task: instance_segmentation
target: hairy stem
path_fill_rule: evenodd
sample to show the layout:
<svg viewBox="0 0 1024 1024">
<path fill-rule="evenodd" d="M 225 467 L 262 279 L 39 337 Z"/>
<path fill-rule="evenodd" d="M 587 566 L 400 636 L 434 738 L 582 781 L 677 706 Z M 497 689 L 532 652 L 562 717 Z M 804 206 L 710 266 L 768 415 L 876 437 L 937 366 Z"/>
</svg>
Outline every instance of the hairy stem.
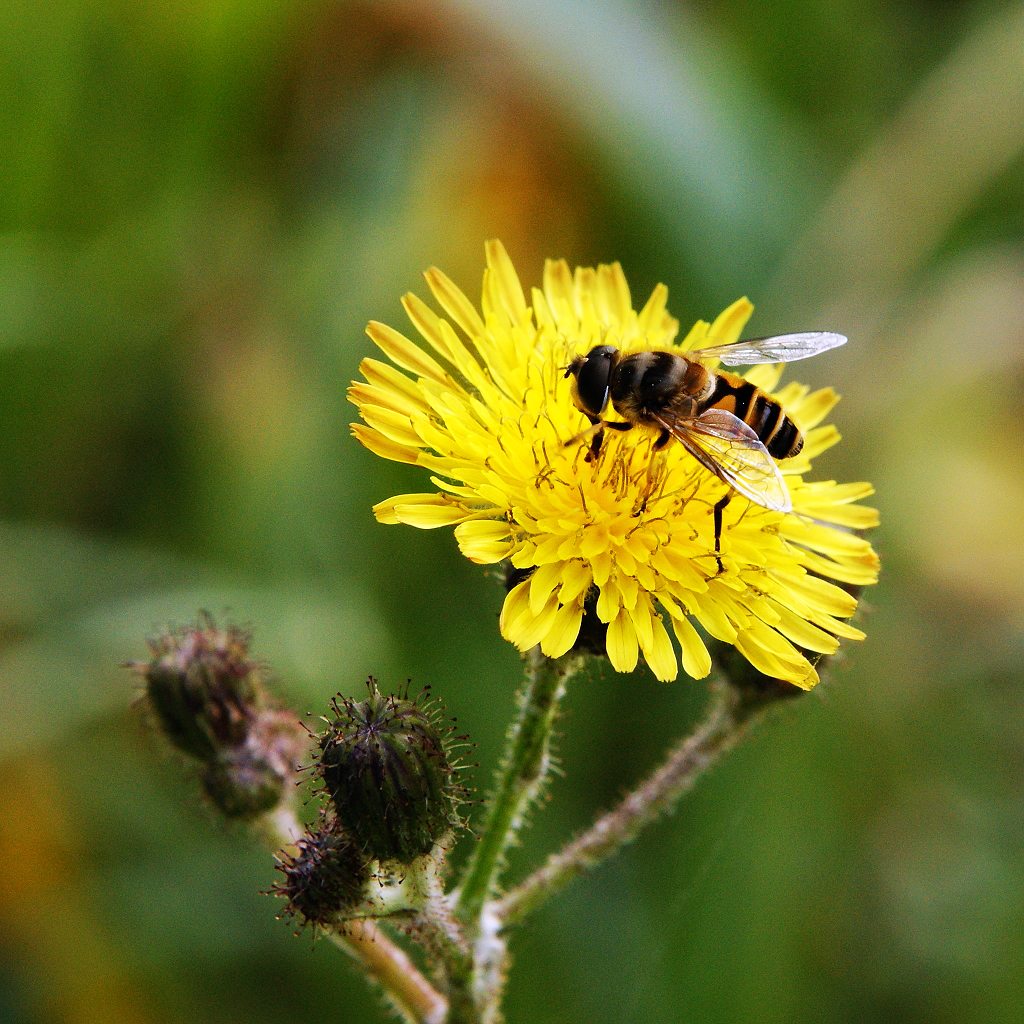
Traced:
<svg viewBox="0 0 1024 1024">
<path fill-rule="evenodd" d="M 439 969 L 448 1005 L 446 1024 L 475 1024 L 479 1021 L 473 994 L 474 965 L 470 947 L 461 923 L 453 914 L 450 899 L 445 893 L 438 873 L 430 875 L 426 888 L 427 901 L 413 921 L 409 934 L 419 940 Z"/>
<path fill-rule="evenodd" d="M 546 861 L 542 866 L 493 905 L 494 912 L 505 925 L 518 922 L 564 888 L 575 878 L 596 865 L 634 839 L 642 829 L 670 809 L 720 757 L 733 748 L 744 733 L 751 717 L 731 686 L 717 684 L 712 689 L 711 705 L 704 719 L 694 732 L 679 742 L 669 753 L 663 764 L 613 809 L 602 816 L 591 827 Z"/>
<path fill-rule="evenodd" d="M 448 1020 L 448 1002 L 424 977 L 405 952 L 381 931 L 373 921 L 362 921 L 346 929 L 324 930 L 332 942 L 355 959 L 370 978 L 379 984 L 388 1000 L 407 1024 L 445 1024 Z"/>
<path fill-rule="evenodd" d="M 484 904 L 496 888 L 508 848 L 522 823 L 524 815 L 538 793 L 549 769 L 550 737 L 567 681 L 582 665 L 582 657 L 571 656 L 558 660 L 547 659 L 537 647 L 527 655 L 527 680 L 520 697 L 518 714 L 508 733 L 506 749 L 480 840 L 468 865 L 459 895 L 457 910 L 460 917 L 474 928 Z"/>
</svg>

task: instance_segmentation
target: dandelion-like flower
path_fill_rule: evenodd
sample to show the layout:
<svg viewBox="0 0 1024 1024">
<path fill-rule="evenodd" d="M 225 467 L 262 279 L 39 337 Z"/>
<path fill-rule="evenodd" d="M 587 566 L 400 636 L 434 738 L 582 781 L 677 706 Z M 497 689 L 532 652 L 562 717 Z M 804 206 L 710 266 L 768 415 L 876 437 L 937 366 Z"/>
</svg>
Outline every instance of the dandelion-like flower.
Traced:
<svg viewBox="0 0 1024 1024">
<path fill-rule="evenodd" d="M 858 602 L 846 589 L 875 582 L 878 556 L 856 532 L 877 524 L 877 511 L 857 503 L 874 492 L 870 484 L 806 480 L 814 459 L 840 439 L 835 427 L 823 422 L 839 398 L 831 389 L 779 384 L 781 366 L 758 365 L 744 377 L 779 400 L 806 438 L 802 452 L 780 464 L 792 501 L 792 512 L 771 511 L 735 493 L 723 516 L 720 565 L 714 546 L 713 508 L 729 489 L 675 441 L 656 451 L 657 432 L 640 427 L 622 433 L 606 432 L 598 458 L 587 461 L 588 441 L 571 442 L 589 423 L 574 404 L 565 372 L 572 360 L 597 345 L 613 345 L 623 353 L 659 349 L 680 353 L 737 341 L 753 310 L 742 298 L 709 323 L 700 321 L 678 342 L 679 323 L 666 310 L 667 288 L 659 284 L 639 312 L 619 264 L 571 270 L 564 261 L 548 261 L 528 304 L 514 267 L 500 242 L 488 243 L 480 311 L 439 269 L 427 270 L 426 281 L 444 316 L 410 293 L 402 301 L 420 340 L 415 342 L 388 325 L 372 321 L 367 332 L 391 362 L 366 358 L 349 393 L 364 422 L 352 427 L 357 439 L 380 457 L 425 467 L 436 491 L 395 496 L 373 507 L 379 521 L 428 528 L 452 526 L 461 552 L 476 564 L 510 563 L 519 581 L 506 596 L 499 625 L 503 636 L 524 651 L 539 644 L 545 656 L 559 658 L 575 646 L 586 614 L 603 624 L 608 659 L 618 671 L 633 671 L 641 654 L 657 678 L 670 681 L 681 668 L 694 679 L 708 675 L 712 662 L 702 633 L 733 646 L 761 673 L 809 689 L 819 680 L 809 656 L 835 653 L 841 639 L 864 638 L 848 621 Z"/>
</svg>

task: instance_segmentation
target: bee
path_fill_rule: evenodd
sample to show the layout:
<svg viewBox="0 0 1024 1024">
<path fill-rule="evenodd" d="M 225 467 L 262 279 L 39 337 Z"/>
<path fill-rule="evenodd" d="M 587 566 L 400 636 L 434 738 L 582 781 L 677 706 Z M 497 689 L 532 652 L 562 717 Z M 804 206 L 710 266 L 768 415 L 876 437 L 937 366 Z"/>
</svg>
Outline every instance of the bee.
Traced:
<svg viewBox="0 0 1024 1024">
<path fill-rule="evenodd" d="M 735 491 L 767 509 L 784 513 L 792 510 L 791 498 L 776 461 L 795 457 L 803 447 L 803 435 L 778 401 L 738 374 L 708 368 L 701 360 L 716 358 L 728 366 L 797 361 L 842 345 L 848 338 L 833 332 L 805 332 L 742 341 L 680 353 L 661 349 L 624 353 L 609 345 L 597 345 L 584 356 L 576 356 L 565 370 L 565 378 L 573 377 L 572 395 L 575 405 L 590 421 L 592 426 L 565 444 L 570 445 L 590 436 L 589 463 L 599 454 L 605 429 L 625 431 L 641 425 L 659 431 L 652 449 L 661 450 L 674 438 L 705 468 L 731 488 L 713 508 L 715 556 L 721 573 L 720 548 L 723 512 Z M 621 420 L 605 419 L 609 404 Z"/>
</svg>

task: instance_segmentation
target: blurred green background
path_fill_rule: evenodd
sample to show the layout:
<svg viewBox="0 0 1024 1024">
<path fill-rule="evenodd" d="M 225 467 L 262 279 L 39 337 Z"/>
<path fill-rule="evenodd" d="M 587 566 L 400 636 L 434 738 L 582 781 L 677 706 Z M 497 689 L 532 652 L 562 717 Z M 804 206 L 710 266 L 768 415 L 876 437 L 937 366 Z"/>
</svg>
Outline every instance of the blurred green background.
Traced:
<svg viewBox="0 0 1024 1024">
<path fill-rule="evenodd" d="M 1015 1019 L 1024 1000 L 1024 469 L 1024 158 L 1024 8 L 1020 4 L 790 0 L 775 4 L 460 0 L 379 4 L 218 0 L 143 4 L 120 0 L 9 0 L 0 7 L 0 837 L 0 1019 L 9 1023 L 371 1021 L 384 1017 L 337 949 L 293 937 L 260 891 L 273 880 L 269 857 L 218 824 L 144 725 L 123 660 L 141 656 L 153 626 L 190 619 L 201 606 L 249 625 L 294 706 L 319 712 L 332 692 L 356 693 L 371 670 L 386 683 L 430 682 L 478 743 L 476 785 L 486 787 L 511 707 L 519 660 L 496 633 L 501 586 L 459 556 L 450 533 L 379 526 L 370 504 L 427 485 L 422 473 L 373 458 L 348 437 L 345 388 L 371 347 L 362 330 L 369 317 L 403 325 L 399 297 L 435 262 L 477 297 L 486 237 L 502 237 L 527 284 L 538 284 L 544 257 L 623 262 L 638 302 L 661 280 L 683 326 L 746 293 L 756 302 L 755 334 L 823 326 L 850 334 L 852 344 L 789 375 L 839 389 L 842 444 L 815 465 L 820 477 L 876 482 L 883 581 L 865 596 L 867 642 L 851 646 L 819 693 L 788 706 L 638 844 L 551 904 L 516 939 L 509 1021 L 989 1022 Z M 700 712 L 702 685 L 605 674 L 572 689 L 562 730 L 564 777 L 514 860 L 519 873 L 617 797 Z"/>
</svg>

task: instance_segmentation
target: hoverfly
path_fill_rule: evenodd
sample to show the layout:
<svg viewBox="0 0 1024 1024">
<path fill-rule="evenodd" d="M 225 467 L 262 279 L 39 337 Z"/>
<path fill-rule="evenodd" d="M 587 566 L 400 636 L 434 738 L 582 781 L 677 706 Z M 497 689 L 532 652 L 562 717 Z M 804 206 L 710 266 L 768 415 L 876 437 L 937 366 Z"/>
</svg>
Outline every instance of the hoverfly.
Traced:
<svg viewBox="0 0 1024 1024">
<path fill-rule="evenodd" d="M 640 424 L 660 431 L 653 447 L 657 452 L 674 438 L 705 468 L 732 488 L 714 507 L 715 556 L 721 573 L 720 545 L 723 511 L 735 491 L 771 511 L 791 512 L 791 498 L 775 460 L 795 457 L 803 447 L 803 436 L 779 401 L 737 374 L 707 368 L 700 360 L 716 358 L 729 367 L 805 359 L 846 343 L 847 337 L 833 332 L 807 332 L 752 339 L 680 353 L 661 349 L 624 353 L 609 345 L 598 345 L 570 362 L 564 376 L 573 378 L 573 402 L 593 425 L 566 444 L 591 436 L 587 461 L 592 461 L 600 451 L 604 429 L 625 431 Z M 620 422 L 603 418 L 610 405 L 621 418 Z"/>
</svg>

